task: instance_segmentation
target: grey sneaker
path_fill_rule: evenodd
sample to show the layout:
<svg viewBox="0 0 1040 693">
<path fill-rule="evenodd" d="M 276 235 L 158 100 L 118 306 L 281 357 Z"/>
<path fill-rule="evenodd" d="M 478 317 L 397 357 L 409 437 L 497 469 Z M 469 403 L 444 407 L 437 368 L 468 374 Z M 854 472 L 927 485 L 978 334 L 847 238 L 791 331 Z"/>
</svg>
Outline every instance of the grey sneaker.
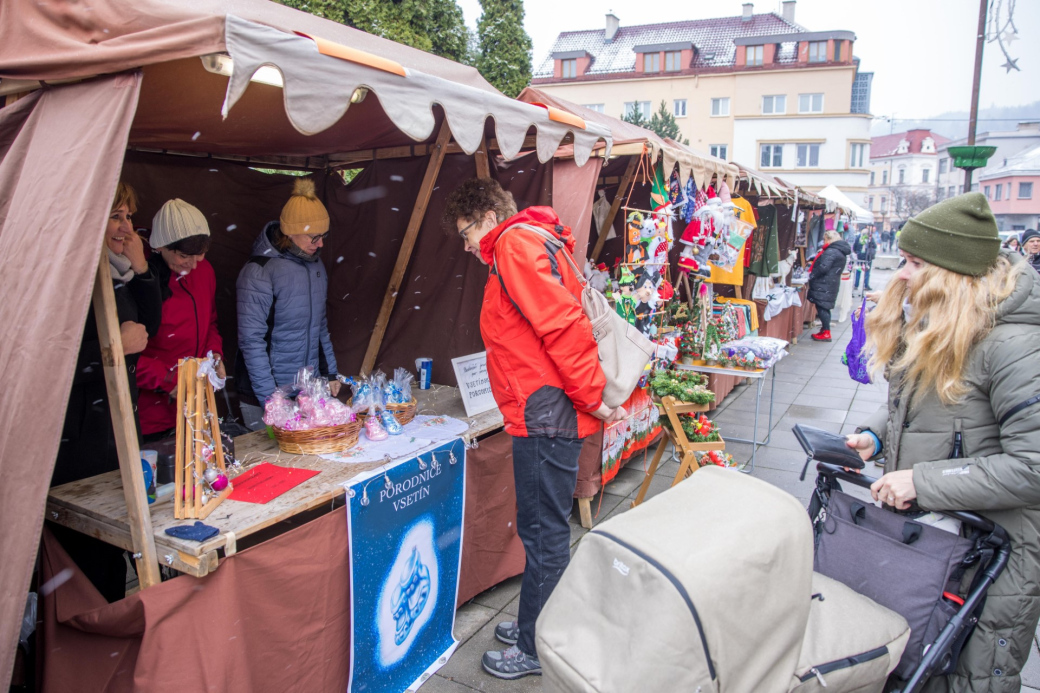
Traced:
<svg viewBox="0 0 1040 693">
<path fill-rule="evenodd" d="M 495 637 L 501 642 L 508 645 L 516 645 L 519 638 L 519 628 L 517 620 L 516 621 L 502 622 L 497 625 L 495 629 Z"/>
<path fill-rule="evenodd" d="M 530 674 L 541 675 L 542 671 L 538 659 L 534 657 L 528 657 L 514 645 L 503 651 L 487 651 L 482 658 L 482 664 L 485 671 L 496 677 L 504 679 L 516 679 Z"/>
</svg>

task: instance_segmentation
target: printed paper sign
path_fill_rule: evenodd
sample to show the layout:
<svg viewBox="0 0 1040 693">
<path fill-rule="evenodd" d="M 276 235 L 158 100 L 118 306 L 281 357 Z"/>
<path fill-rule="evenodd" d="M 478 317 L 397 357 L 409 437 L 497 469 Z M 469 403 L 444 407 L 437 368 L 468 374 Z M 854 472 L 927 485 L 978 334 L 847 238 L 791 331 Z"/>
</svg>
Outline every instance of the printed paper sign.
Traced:
<svg viewBox="0 0 1040 693">
<path fill-rule="evenodd" d="M 467 416 L 472 417 L 478 414 L 495 409 L 497 405 L 492 395 L 486 360 L 486 352 L 451 359 L 457 380 Z"/>
<path fill-rule="evenodd" d="M 418 456 L 356 477 L 348 488 L 347 522 L 350 546 L 352 642 L 351 673 L 347 690 L 353 692 L 400 692 L 418 687 L 446 662 L 457 646 L 453 631 L 461 557 L 465 491 L 465 446 L 459 438 Z"/>
</svg>

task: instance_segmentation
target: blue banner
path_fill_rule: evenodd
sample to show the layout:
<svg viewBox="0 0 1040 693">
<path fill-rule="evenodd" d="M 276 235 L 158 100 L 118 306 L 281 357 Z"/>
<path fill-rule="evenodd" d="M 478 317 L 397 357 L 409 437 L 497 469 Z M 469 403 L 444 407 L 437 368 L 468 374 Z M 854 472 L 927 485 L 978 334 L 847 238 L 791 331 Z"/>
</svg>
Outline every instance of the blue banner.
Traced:
<svg viewBox="0 0 1040 693">
<path fill-rule="evenodd" d="M 460 438 L 419 455 L 358 476 L 348 487 L 347 517 L 351 560 L 352 673 L 347 689 L 352 692 L 398 692 L 416 688 L 445 663 L 457 645 L 453 630 L 461 557 L 465 491 L 465 445 Z"/>
</svg>

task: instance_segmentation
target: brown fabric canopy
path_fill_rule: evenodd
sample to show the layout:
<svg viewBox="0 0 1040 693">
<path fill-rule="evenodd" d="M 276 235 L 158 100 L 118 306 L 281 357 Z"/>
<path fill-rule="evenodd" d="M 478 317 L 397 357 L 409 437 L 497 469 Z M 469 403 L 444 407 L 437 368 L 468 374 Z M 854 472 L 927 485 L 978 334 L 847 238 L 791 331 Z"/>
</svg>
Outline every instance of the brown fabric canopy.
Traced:
<svg viewBox="0 0 1040 693">
<path fill-rule="evenodd" d="M 139 74 L 127 74 L 35 93 L 0 111 L 0 238 L 6 264 L 0 276 L 0 367 L 4 374 L 4 392 L 0 405 L 0 556 L 0 681 L 8 682 L 43 520 L 45 500 L 62 432 L 62 424 L 113 195 L 140 86 Z"/>
</svg>

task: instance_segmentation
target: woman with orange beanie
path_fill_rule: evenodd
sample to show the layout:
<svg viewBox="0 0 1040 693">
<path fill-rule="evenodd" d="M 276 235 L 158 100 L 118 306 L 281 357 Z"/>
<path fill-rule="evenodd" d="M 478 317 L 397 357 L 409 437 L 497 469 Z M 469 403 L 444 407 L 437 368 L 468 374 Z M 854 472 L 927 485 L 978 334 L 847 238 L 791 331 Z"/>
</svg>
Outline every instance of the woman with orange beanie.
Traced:
<svg viewBox="0 0 1040 693">
<path fill-rule="evenodd" d="M 316 195 L 313 179 L 307 177 L 296 180 L 292 196 L 283 208 L 279 220 L 267 224 L 254 244 L 251 257 L 241 271 L 237 281 L 237 302 L 239 353 L 236 366 L 236 382 L 246 425 L 252 429 L 262 428 L 262 405 L 277 387 L 293 383 L 299 368 L 313 365 L 319 373 L 330 378 L 330 389 L 335 396 L 341 384 L 333 378 L 338 372 L 327 323 L 326 308 L 328 274 L 319 257 L 330 226 L 328 211 Z"/>
</svg>

